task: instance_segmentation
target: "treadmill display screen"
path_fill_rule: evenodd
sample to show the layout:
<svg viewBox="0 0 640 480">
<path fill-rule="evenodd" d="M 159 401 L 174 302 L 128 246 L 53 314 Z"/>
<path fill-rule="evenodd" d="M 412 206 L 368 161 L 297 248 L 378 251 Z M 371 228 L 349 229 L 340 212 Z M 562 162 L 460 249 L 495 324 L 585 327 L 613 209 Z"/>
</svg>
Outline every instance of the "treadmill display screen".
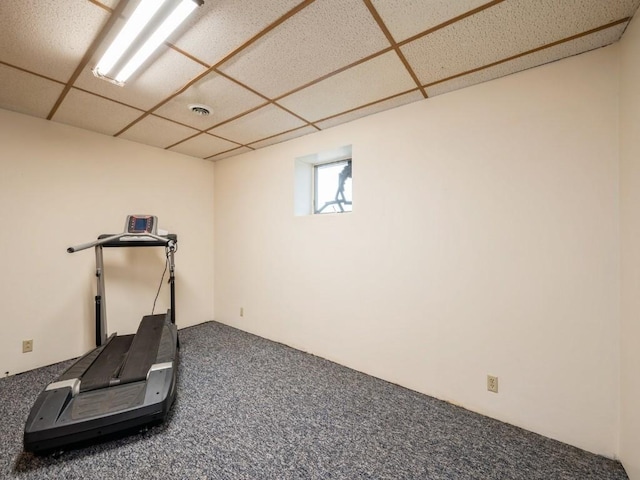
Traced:
<svg viewBox="0 0 640 480">
<path fill-rule="evenodd" d="M 156 218 L 152 216 L 144 215 L 131 215 L 127 217 L 126 229 L 126 233 L 135 234 L 143 234 L 148 233 L 155 234 L 156 227 L 155 229 Z"/>
<path fill-rule="evenodd" d="M 135 218 L 134 226 L 134 230 L 139 231 L 146 231 L 147 225 L 147 219 L 145 218 Z"/>
</svg>

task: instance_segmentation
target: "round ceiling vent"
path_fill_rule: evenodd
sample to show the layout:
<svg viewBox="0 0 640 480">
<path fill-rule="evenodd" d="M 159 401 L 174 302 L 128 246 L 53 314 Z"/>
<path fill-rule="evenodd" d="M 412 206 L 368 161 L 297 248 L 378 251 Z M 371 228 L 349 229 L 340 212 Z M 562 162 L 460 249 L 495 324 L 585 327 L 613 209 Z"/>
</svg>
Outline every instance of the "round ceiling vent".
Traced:
<svg viewBox="0 0 640 480">
<path fill-rule="evenodd" d="M 189 109 L 194 113 L 201 116 L 206 116 L 210 114 L 212 109 L 209 107 L 205 105 L 199 104 L 193 104 L 188 106 Z"/>
</svg>

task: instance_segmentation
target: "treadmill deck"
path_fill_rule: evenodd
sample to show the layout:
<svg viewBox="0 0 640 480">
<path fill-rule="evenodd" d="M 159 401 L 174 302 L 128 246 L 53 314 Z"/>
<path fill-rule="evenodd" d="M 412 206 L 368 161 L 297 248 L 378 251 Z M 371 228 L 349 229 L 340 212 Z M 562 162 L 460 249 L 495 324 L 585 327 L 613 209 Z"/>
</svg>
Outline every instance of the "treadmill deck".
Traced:
<svg viewBox="0 0 640 480">
<path fill-rule="evenodd" d="M 144 316 L 136 335 L 112 336 L 105 345 L 97 348 L 78 360 L 39 395 L 26 423 L 24 435 L 25 451 L 44 452 L 99 439 L 120 432 L 126 432 L 144 425 L 161 421 L 165 419 L 175 398 L 175 387 L 177 372 L 177 327 L 169 321 L 169 314 Z"/>
</svg>

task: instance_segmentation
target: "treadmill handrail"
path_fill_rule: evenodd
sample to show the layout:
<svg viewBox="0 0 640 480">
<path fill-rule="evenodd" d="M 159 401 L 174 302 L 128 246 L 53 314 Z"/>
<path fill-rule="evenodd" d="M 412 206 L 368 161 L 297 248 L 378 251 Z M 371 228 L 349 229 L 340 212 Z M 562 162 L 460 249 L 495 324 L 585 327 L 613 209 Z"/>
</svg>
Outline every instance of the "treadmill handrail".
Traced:
<svg viewBox="0 0 640 480">
<path fill-rule="evenodd" d="M 67 248 L 67 253 L 74 253 L 86 249 L 111 242 L 123 238 L 134 238 L 147 237 L 167 244 L 172 241 L 172 239 L 150 233 L 129 233 L 126 232 L 99 239 L 90 242 Z"/>
</svg>

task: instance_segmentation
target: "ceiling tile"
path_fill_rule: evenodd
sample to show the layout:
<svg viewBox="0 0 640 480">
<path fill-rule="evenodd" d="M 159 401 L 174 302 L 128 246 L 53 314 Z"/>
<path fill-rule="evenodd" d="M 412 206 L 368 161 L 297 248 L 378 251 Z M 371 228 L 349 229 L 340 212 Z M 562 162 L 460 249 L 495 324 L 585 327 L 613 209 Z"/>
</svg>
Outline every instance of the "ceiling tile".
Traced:
<svg viewBox="0 0 640 480">
<path fill-rule="evenodd" d="M 170 150 L 178 152 L 200 158 L 206 158 L 238 147 L 238 145 L 234 143 L 214 136 L 206 133 L 204 133 L 183 142 L 170 148 Z"/>
<path fill-rule="evenodd" d="M 155 106 L 167 97 L 179 90 L 193 78 L 205 71 L 205 67 L 170 48 L 164 47 L 159 57 L 140 73 L 128 80 L 125 86 L 121 87 L 94 76 L 91 70 L 100 58 L 99 54 L 90 62 L 74 84 L 79 87 L 140 109 L 147 110 Z"/>
<path fill-rule="evenodd" d="M 71 88 L 53 117 L 53 121 L 69 124 L 81 128 L 109 135 L 113 135 L 123 128 L 129 123 L 140 116 L 140 111 L 80 90 Z"/>
<path fill-rule="evenodd" d="M 122 133 L 119 137 L 149 145 L 165 148 L 170 146 L 186 138 L 198 133 L 197 130 L 160 118 L 154 115 L 149 115 Z"/>
<path fill-rule="evenodd" d="M 19 1 L 0 1 L 0 60 L 7 63 L 60 81 L 67 82 L 79 64 L 85 52 L 109 17 L 109 12 L 87 1 L 78 1 L 72 2 L 56 0 L 21 0 Z"/>
<path fill-rule="evenodd" d="M 364 4 L 361 0 L 318 0 L 246 49 L 243 53 L 221 66 L 220 70 L 261 93 L 271 97 L 279 96 L 307 83 L 388 47 L 389 43 Z"/>
<path fill-rule="evenodd" d="M 204 130 L 260 105 L 265 104 L 266 100 L 243 87 L 215 73 L 211 73 L 192 86 L 179 96 L 175 97 L 156 111 L 158 115 Z M 211 107 L 211 114 L 207 116 L 199 116 L 190 111 L 188 107 L 191 104 L 202 104 Z"/>
<path fill-rule="evenodd" d="M 397 96 L 375 104 L 365 107 L 322 121 L 315 123 L 320 129 L 325 129 L 369 115 L 425 99 L 419 91 L 412 92 Z"/>
<path fill-rule="evenodd" d="M 30 115 L 41 118 L 47 117 L 63 89 L 64 85 L 23 71 L 0 64 L 0 108 Z"/>
<path fill-rule="evenodd" d="M 423 85 L 438 81 L 568 37 L 625 17 L 633 12 L 638 0 L 621 0 L 613 2 L 604 2 L 600 0 L 565 0 L 561 2 L 554 0 L 508 0 L 474 15 L 403 46 L 402 50 Z"/>
<path fill-rule="evenodd" d="M 410 37 L 430 29 L 489 2 L 489 0 L 458 0 L 454 1 L 448 0 L 371 0 L 396 42 L 400 42 Z"/>
<path fill-rule="evenodd" d="M 210 158 L 210 160 L 215 161 L 221 160 L 227 158 L 235 156 L 252 151 L 252 149 L 247 147 L 239 147 L 239 148 L 219 154 L 214 156 L 215 157 Z"/>
<path fill-rule="evenodd" d="M 270 137 L 277 134 L 286 132 L 305 125 L 303 121 L 291 115 L 280 108 L 270 104 L 253 112 L 211 130 L 212 133 L 228 139 L 242 144 L 246 144 Z"/>
<path fill-rule="evenodd" d="M 380 99 L 413 89 L 417 86 L 394 50 L 349 69 L 311 86 L 283 98 L 277 102 L 286 108 L 310 121 L 314 121 L 338 114 Z"/>
<path fill-rule="evenodd" d="M 187 21 L 185 32 L 174 44 L 181 49 L 186 51 L 210 65 L 214 65 L 230 53 L 299 4 L 301 0 L 269 0 L 269 2 L 257 2 L 253 0 L 216 0 L 205 2 Z"/>
<path fill-rule="evenodd" d="M 273 136 L 273 137 L 250 144 L 250 146 L 257 149 L 282 142 L 312 133 L 319 131 L 317 129 L 311 126 L 306 126 L 280 135 Z"/>
<path fill-rule="evenodd" d="M 434 96 L 494 79 L 527 69 L 568 57 L 615 42 L 623 34 L 627 22 L 608 29 L 545 49 L 510 61 L 444 82 L 428 87 L 427 92 L 429 96 Z"/>
</svg>

